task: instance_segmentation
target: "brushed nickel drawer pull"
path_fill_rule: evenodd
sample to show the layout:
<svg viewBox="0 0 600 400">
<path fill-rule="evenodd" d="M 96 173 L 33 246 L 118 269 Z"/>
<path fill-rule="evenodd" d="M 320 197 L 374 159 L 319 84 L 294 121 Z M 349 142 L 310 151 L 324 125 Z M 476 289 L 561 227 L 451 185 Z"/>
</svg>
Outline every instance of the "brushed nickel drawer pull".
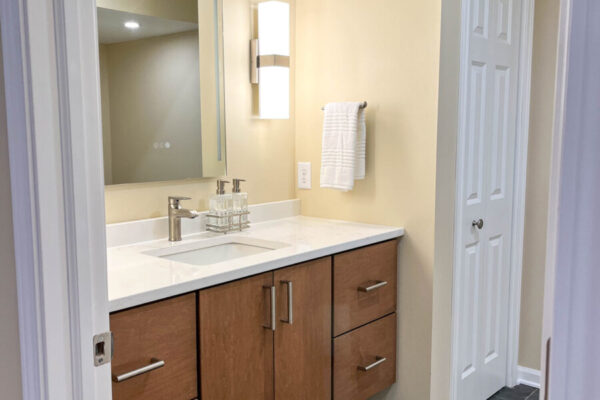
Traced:
<svg viewBox="0 0 600 400">
<path fill-rule="evenodd" d="M 386 281 L 376 281 L 376 283 L 372 285 L 368 286 L 362 285 L 358 287 L 358 291 L 365 292 L 369 292 L 382 287 L 388 284 L 388 282 Z"/>
<path fill-rule="evenodd" d="M 119 383 L 139 375 L 155 370 L 164 366 L 165 365 L 165 361 L 154 358 L 151 358 L 151 364 L 145 366 L 140 368 L 120 375 L 116 375 L 112 374 L 112 381 Z"/>
<path fill-rule="evenodd" d="M 293 324 L 293 285 L 292 281 L 284 280 L 280 281 L 281 284 L 286 284 L 287 286 L 288 309 L 288 318 L 287 320 L 281 319 L 281 321 L 289 324 Z"/>
<path fill-rule="evenodd" d="M 357 368 L 361 371 L 368 371 L 377 366 L 381 364 L 386 361 L 386 358 L 384 357 L 376 356 L 376 361 L 371 364 L 367 366 L 360 366 L 360 364 Z"/>
<path fill-rule="evenodd" d="M 264 325 L 264 328 L 267 329 L 274 331 L 276 330 L 276 290 L 275 286 L 263 286 L 264 289 L 266 289 L 270 290 L 270 326 Z"/>
</svg>

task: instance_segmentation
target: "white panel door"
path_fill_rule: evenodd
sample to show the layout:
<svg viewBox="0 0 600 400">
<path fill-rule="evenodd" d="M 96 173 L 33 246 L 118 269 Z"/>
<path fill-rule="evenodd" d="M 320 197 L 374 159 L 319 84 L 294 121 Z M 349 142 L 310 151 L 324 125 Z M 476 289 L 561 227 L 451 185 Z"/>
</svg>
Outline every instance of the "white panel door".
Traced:
<svg viewBox="0 0 600 400">
<path fill-rule="evenodd" d="M 460 122 L 457 165 L 456 237 L 453 307 L 453 396 L 455 400 L 484 400 L 503 387 L 506 382 L 511 233 L 512 223 L 516 125 L 521 5 L 518 0 L 467 0 L 463 6 L 463 51 L 462 56 Z M 479 227 L 474 224 L 480 220 L 484 224 Z"/>
</svg>

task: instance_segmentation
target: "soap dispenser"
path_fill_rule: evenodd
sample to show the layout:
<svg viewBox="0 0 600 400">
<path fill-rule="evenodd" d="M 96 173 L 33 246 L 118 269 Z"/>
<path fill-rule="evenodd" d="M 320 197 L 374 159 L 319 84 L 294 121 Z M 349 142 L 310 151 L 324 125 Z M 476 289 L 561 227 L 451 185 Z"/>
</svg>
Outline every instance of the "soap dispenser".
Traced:
<svg viewBox="0 0 600 400">
<path fill-rule="evenodd" d="M 242 192 L 240 187 L 240 183 L 246 181 L 243 179 L 233 179 L 232 201 L 233 205 L 233 215 L 238 214 L 239 216 L 237 221 L 234 221 L 234 223 L 240 223 L 240 225 L 248 224 L 248 196 L 247 192 Z"/>
<path fill-rule="evenodd" d="M 217 182 L 217 187 L 216 194 L 211 197 L 209 203 L 209 214 L 212 216 L 209 221 L 210 224 L 220 228 L 229 226 L 229 218 L 232 208 L 232 194 L 225 194 L 225 184 L 230 182 L 219 179 Z"/>
</svg>

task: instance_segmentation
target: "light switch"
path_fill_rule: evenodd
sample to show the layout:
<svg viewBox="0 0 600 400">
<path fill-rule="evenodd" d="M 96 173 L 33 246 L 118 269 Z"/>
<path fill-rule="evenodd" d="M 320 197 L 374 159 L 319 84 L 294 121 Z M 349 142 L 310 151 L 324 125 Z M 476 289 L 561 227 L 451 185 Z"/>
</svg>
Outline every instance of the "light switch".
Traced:
<svg viewBox="0 0 600 400">
<path fill-rule="evenodd" d="M 311 162 L 298 162 L 298 189 L 311 189 Z"/>
</svg>

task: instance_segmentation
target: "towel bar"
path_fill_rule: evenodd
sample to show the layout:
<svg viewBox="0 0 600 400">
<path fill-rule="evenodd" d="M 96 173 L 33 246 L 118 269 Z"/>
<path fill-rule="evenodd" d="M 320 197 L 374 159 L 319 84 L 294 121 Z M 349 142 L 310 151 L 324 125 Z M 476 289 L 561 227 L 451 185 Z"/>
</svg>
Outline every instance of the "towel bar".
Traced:
<svg viewBox="0 0 600 400">
<path fill-rule="evenodd" d="M 367 101 L 365 101 L 361 103 L 359 107 L 360 109 L 364 109 L 366 108 L 368 104 Z M 321 107 L 321 110 L 325 111 L 325 107 Z"/>
</svg>

